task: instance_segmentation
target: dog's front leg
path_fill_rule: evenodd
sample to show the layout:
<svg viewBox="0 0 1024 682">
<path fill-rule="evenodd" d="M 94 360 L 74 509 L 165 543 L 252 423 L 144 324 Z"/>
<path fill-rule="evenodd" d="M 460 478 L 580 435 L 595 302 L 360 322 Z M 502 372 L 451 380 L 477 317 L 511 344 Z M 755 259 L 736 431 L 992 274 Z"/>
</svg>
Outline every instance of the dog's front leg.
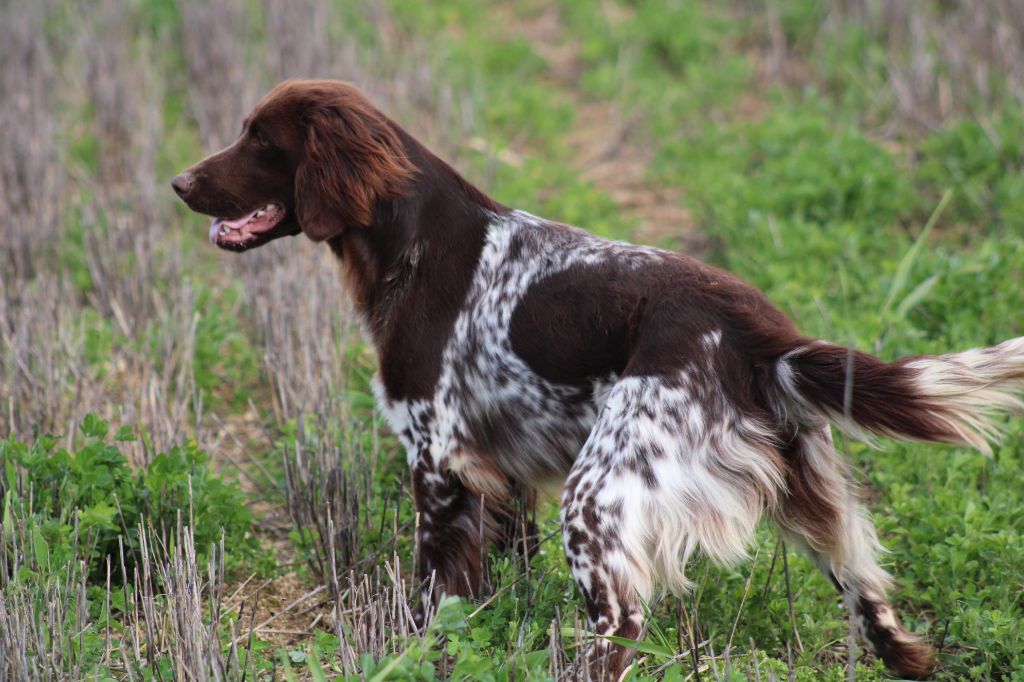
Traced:
<svg viewBox="0 0 1024 682">
<path fill-rule="evenodd" d="M 423 581 L 424 599 L 436 603 L 442 595 L 474 596 L 478 593 L 482 579 L 484 543 L 491 522 L 479 498 L 468 490 L 456 476 L 422 457 L 413 467 L 413 488 L 417 514 L 417 537 L 419 564 L 419 576 Z"/>
</svg>

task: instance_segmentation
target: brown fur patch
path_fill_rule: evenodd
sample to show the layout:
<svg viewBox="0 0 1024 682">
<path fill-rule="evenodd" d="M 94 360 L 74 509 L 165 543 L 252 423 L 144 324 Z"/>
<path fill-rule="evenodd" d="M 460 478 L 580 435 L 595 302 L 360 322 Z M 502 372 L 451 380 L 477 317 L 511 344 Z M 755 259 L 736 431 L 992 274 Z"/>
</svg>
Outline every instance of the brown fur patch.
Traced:
<svg viewBox="0 0 1024 682">
<path fill-rule="evenodd" d="M 887 667 L 902 677 L 910 679 L 921 680 L 930 678 L 938 669 L 934 649 L 896 623 L 894 627 L 880 623 L 879 609 L 884 607 L 862 597 L 858 602 L 857 610 L 864 623 L 864 636 L 869 642 L 875 654 L 882 659 Z"/>
<path fill-rule="evenodd" d="M 452 455 L 449 460 L 449 470 L 456 474 L 467 489 L 478 497 L 483 496 L 489 501 L 504 503 L 509 497 L 509 481 L 506 475 L 501 471 L 490 457 L 483 453 L 472 451 L 462 451 Z"/>
<path fill-rule="evenodd" d="M 781 449 L 784 463 L 786 490 L 781 500 L 780 508 L 774 516 L 779 525 L 796 531 L 816 550 L 828 553 L 841 534 L 842 511 L 836 507 L 836 485 L 843 486 L 844 482 L 835 480 L 820 470 L 812 460 L 813 456 L 808 450 L 808 438 L 825 438 L 814 433 L 799 434 Z"/>
<path fill-rule="evenodd" d="M 961 442 L 961 438 L 939 419 L 934 416 L 937 407 L 920 395 L 914 382 L 915 371 L 905 366 L 909 359 L 888 363 L 862 351 L 824 343 L 811 343 L 789 357 L 789 365 L 794 370 L 798 392 L 810 402 L 819 404 L 835 415 L 846 415 L 858 425 L 876 433 L 924 441 Z"/>
<path fill-rule="evenodd" d="M 286 81 L 272 90 L 258 107 L 290 108 L 291 101 L 302 102 L 300 115 L 305 123 L 304 157 L 298 166 L 295 177 L 296 209 L 304 232 L 315 241 L 322 241 L 338 234 L 347 227 L 368 226 L 373 223 L 379 202 L 395 200 L 408 192 L 416 171 L 389 119 L 377 109 L 353 86 L 325 81 Z"/>
</svg>

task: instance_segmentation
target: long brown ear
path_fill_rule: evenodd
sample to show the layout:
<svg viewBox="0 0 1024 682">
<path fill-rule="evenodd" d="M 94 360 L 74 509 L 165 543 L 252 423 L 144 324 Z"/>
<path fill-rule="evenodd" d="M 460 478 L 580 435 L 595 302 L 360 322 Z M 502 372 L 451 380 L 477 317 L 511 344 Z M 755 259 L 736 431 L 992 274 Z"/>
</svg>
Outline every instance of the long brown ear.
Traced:
<svg viewBox="0 0 1024 682">
<path fill-rule="evenodd" d="M 322 93 L 322 101 L 312 103 L 306 115 L 305 157 L 298 167 L 295 180 L 296 209 L 299 225 L 312 241 L 322 241 L 340 234 L 347 227 L 371 225 L 378 202 L 397 199 L 406 193 L 416 169 L 404 152 L 400 139 L 385 116 L 373 107 L 354 89 L 345 88 L 333 93 Z"/>
</svg>

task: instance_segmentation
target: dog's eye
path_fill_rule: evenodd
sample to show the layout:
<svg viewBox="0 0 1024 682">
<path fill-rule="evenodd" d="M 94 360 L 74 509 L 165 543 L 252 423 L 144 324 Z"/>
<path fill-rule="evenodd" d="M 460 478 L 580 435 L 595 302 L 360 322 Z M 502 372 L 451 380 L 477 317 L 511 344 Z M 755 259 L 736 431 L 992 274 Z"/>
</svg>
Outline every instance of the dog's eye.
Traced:
<svg viewBox="0 0 1024 682">
<path fill-rule="evenodd" d="M 260 148 L 266 148 L 270 146 L 270 140 L 262 130 L 256 129 L 250 129 L 250 135 L 254 145 Z"/>
</svg>

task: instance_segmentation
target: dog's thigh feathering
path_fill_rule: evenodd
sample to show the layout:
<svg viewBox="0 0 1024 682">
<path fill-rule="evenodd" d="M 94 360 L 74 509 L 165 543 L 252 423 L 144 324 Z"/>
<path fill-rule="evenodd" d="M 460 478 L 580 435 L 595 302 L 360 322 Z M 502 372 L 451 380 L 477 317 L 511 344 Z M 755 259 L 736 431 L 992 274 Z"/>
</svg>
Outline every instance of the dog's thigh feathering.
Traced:
<svg viewBox="0 0 1024 682">
<path fill-rule="evenodd" d="M 670 377 L 647 376 L 622 378 L 610 391 L 595 425 L 569 475 L 562 497 L 563 532 L 567 558 L 585 599 L 591 624 L 597 633 L 634 638 L 642 631 L 641 603 L 661 585 L 679 593 L 688 587 L 684 566 L 692 553 L 700 549 L 717 563 L 732 564 L 745 556 L 761 514 L 774 502 L 782 486 L 781 461 L 766 430 L 753 420 L 734 414 L 722 397 L 709 400 L 707 386 L 696 387 L 694 378 L 680 372 Z M 623 663 L 627 652 L 611 649 L 609 667 Z"/>
</svg>

